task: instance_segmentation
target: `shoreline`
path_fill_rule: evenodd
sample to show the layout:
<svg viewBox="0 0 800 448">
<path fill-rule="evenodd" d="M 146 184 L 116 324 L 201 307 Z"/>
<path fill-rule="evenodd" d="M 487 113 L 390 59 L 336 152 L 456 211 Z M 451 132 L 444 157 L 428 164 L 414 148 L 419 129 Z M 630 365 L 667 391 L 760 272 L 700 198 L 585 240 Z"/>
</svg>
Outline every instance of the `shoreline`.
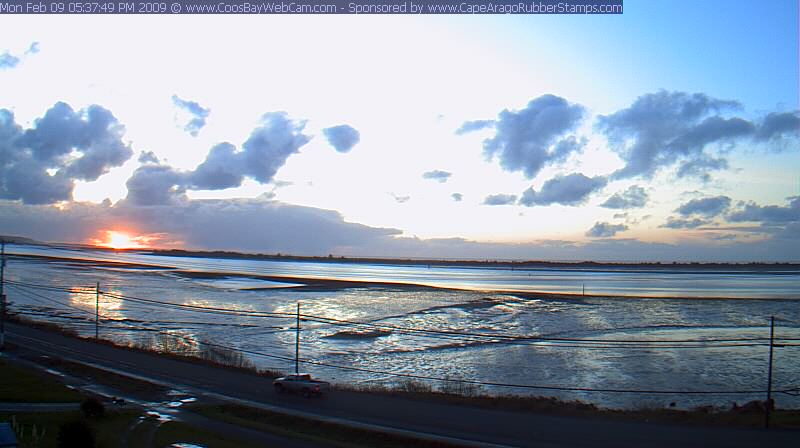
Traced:
<svg viewBox="0 0 800 448">
<path fill-rule="evenodd" d="M 80 251 L 96 251 L 116 254 L 125 253 L 183 258 L 202 258 L 308 262 L 354 264 L 375 264 L 405 266 L 427 266 L 472 267 L 512 269 L 571 269 L 590 272 L 597 269 L 613 269 L 619 272 L 628 267 L 644 271 L 670 269 L 680 271 L 700 271 L 727 270 L 731 273 L 752 272 L 761 272 L 773 270 L 789 270 L 793 273 L 800 273 L 800 260 L 785 262 L 764 262 L 752 261 L 730 262 L 692 261 L 605 261 L 579 260 L 542 260 L 488 259 L 451 259 L 377 256 L 307 255 L 252 253 L 229 250 L 208 250 L 162 249 L 142 247 L 134 248 L 113 248 L 86 244 L 66 243 L 50 243 L 32 240 L 27 238 L 2 236 L 0 238 L 11 244 Z"/>
<path fill-rule="evenodd" d="M 625 294 L 587 294 L 507 289 L 461 288 L 449 286 L 439 286 L 420 283 L 411 283 L 307 277 L 286 276 L 233 272 L 213 272 L 182 269 L 174 266 L 116 261 L 101 260 L 40 255 L 7 253 L 7 257 L 43 260 L 52 262 L 84 264 L 99 267 L 137 270 L 158 269 L 186 278 L 199 279 L 225 279 L 238 277 L 293 285 L 284 287 L 247 287 L 238 289 L 244 291 L 284 290 L 288 289 L 317 292 L 334 291 L 361 288 L 376 288 L 402 290 L 429 290 L 511 295 L 526 299 L 555 300 L 612 299 L 689 300 L 749 300 L 798 301 L 800 297 L 736 297 L 714 296 L 682 296 Z"/>
</svg>

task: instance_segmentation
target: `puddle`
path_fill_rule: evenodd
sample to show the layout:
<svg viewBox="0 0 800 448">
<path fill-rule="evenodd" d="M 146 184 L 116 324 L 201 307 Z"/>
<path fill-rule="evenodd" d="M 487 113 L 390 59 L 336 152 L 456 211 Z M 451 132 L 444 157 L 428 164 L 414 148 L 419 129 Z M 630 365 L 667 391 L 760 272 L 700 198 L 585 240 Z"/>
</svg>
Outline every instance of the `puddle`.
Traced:
<svg viewBox="0 0 800 448">
<path fill-rule="evenodd" d="M 166 392 L 166 395 L 171 396 L 179 396 L 184 395 L 182 396 L 189 395 L 185 392 L 180 390 L 174 390 L 174 389 Z"/>
<path fill-rule="evenodd" d="M 145 412 L 145 416 L 157 418 L 156 419 L 160 422 L 167 422 L 175 420 L 173 416 L 155 411 L 151 410 L 149 410 Z"/>
</svg>

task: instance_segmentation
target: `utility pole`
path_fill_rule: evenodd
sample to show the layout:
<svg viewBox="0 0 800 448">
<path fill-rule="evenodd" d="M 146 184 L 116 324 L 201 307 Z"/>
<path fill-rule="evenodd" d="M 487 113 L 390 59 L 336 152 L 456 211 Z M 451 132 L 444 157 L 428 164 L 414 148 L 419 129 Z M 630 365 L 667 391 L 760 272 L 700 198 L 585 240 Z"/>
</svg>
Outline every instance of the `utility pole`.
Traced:
<svg viewBox="0 0 800 448">
<path fill-rule="evenodd" d="M 767 396 L 765 408 L 765 428 L 769 428 L 770 415 L 772 404 L 772 382 L 773 360 L 774 338 L 774 323 L 775 319 L 772 315 L 770 326 L 769 360 L 768 373 Z"/>
<path fill-rule="evenodd" d="M 99 282 L 97 282 L 96 285 L 96 304 L 95 327 L 95 340 L 99 339 L 99 301 L 100 293 Z"/>
<path fill-rule="evenodd" d="M 5 325 L 6 303 L 6 298 L 4 290 L 4 272 L 6 264 L 5 251 L 5 239 L 0 242 L 0 350 L 4 349 L 5 333 Z"/>
<path fill-rule="evenodd" d="M 297 306 L 296 331 L 296 339 L 295 362 L 295 374 L 299 374 L 299 354 L 300 332 L 300 304 L 298 301 Z"/>
</svg>

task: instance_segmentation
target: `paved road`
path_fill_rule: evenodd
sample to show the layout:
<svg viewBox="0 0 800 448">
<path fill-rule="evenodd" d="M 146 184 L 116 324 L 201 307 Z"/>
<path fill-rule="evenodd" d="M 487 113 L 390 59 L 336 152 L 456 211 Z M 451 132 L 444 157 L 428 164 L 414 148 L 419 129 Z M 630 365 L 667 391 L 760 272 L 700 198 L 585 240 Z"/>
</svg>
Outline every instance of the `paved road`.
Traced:
<svg viewBox="0 0 800 448">
<path fill-rule="evenodd" d="M 209 392 L 245 401 L 257 402 L 268 408 L 277 407 L 304 414 L 314 414 L 326 419 L 344 420 L 460 440 L 477 444 L 531 447 L 676 447 L 723 447 L 794 446 L 800 436 L 800 431 L 693 427 L 635 422 L 613 421 L 597 418 L 554 416 L 528 413 L 492 410 L 441 403 L 422 402 L 404 398 L 337 391 L 322 399 L 305 400 L 298 396 L 275 394 L 269 380 L 248 374 L 178 361 L 146 353 L 135 352 L 13 324 L 6 324 L 8 340 L 19 346 L 22 351 L 72 359 L 182 387 L 197 392 Z"/>
</svg>

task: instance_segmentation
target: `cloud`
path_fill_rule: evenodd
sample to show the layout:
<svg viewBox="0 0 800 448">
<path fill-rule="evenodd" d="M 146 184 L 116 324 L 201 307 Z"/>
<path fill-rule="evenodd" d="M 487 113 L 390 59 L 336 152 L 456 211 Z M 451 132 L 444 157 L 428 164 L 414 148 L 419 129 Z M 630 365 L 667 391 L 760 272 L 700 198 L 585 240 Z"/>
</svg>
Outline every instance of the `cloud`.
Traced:
<svg viewBox="0 0 800 448">
<path fill-rule="evenodd" d="M 202 107 L 200 104 L 194 101 L 182 99 L 176 95 L 172 95 L 172 100 L 175 105 L 181 109 L 189 113 L 191 117 L 187 123 L 183 127 L 184 130 L 194 137 L 198 135 L 200 131 L 206 124 L 206 120 L 210 113 L 210 109 Z"/>
<path fill-rule="evenodd" d="M 607 180 L 603 177 L 598 176 L 590 178 L 580 173 L 575 173 L 564 176 L 557 176 L 546 181 L 538 193 L 532 187 L 527 189 L 519 200 L 520 204 L 527 206 L 559 204 L 566 205 L 579 205 L 585 202 L 590 194 L 606 186 Z"/>
<path fill-rule="evenodd" d="M 723 158 L 714 158 L 706 155 L 702 155 L 692 159 L 681 163 L 677 172 L 677 177 L 681 178 L 688 177 L 695 177 L 700 179 L 705 182 L 710 181 L 711 177 L 709 173 L 711 171 L 723 170 L 728 169 L 729 165 L 727 160 Z"/>
<path fill-rule="evenodd" d="M 434 180 L 440 183 L 445 183 L 452 175 L 452 173 L 446 171 L 438 170 L 434 170 L 423 173 L 422 178 L 430 180 Z"/>
<path fill-rule="evenodd" d="M 299 148 L 310 142 L 310 137 L 302 133 L 306 122 L 293 122 L 285 112 L 273 112 L 263 115 L 261 126 L 255 129 L 243 145 L 242 158 L 245 163 L 247 175 L 262 183 L 268 183 L 290 155 L 299 152 Z"/>
<path fill-rule="evenodd" d="M 38 42 L 32 42 L 29 47 L 25 52 L 26 55 L 36 54 L 40 52 L 40 47 L 39 49 L 40 43 Z"/>
<path fill-rule="evenodd" d="M 628 226 L 623 224 L 618 224 L 614 225 L 607 222 L 596 222 L 592 228 L 586 232 L 586 236 L 597 238 L 603 238 L 612 237 L 618 233 L 623 231 L 628 230 Z"/>
<path fill-rule="evenodd" d="M 338 212 L 308 207 L 297 206 L 264 199 L 230 199 L 226 200 L 190 200 L 165 206 L 138 206 L 130 202 L 120 202 L 113 206 L 72 202 L 61 208 L 50 206 L 26 206 L 0 200 L 0 227 L 4 232 L 29 236 L 48 241 L 85 242 L 102 235 L 104 231 L 122 227 L 136 234 L 162 234 L 164 239 L 159 244 L 180 242 L 187 247 L 214 250 L 218 249 L 313 255 L 336 253 L 350 254 L 356 248 L 385 245 L 383 241 L 400 234 L 398 229 L 378 228 L 346 222 Z"/>
<path fill-rule="evenodd" d="M 143 151 L 138 158 L 138 162 L 142 164 L 159 164 L 160 160 L 159 159 L 154 152 L 150 151 Z"/>
<path fill-rule="evenodd" d="M 461 202 L 463 199 L 463 195 L 460 193 L 453 193 L 451 196 L 454 201 L 457 202 Z"/>
<path fill-rule="evenodd" d="M 496 194 L 492 195 L 487 195 L 482 204 L 491 206 L 502 205 L 513 205 L 517 200 L 517 196 L 509 194 Z"/>
<path fill-rule="evenodd" d="M 389 194 L 396 202 L 401 204 L 404 203 L 408 202 L 411 198 L 410 196 L 401 196 L 394 193 L 389 193 Z"/>
<path fill-rule="evenodd" d="M 186 199 L 185 195 L 187 179 L 187 174 L 179 172 L 168 166 L 162 165 L 145 165 L 139 167 L 126 182 L 127 190 L 126 202 L 139 206 L 154 205 L 167 205 L 176 204 Z"/>
<path fill-rule="evenodd" d="M 528 243 L 486 243 L 457 238 L 425 239 L 401 237 L 401 230 L 371 227 L 346 222 L 338 212 L 290 205 L 264 199 L 230 199 L 226 200 L 189 200 L 168 206 L 137 206 L 125 201 L 113 205 L 70 202 L 66 206 L 28 205 L 10 201 L 0 201 L 0 227 L 4 233 L 25 236 L 45 241 L 86 242 L 98 237 L 106 230 L 124 228 L 138 235 L 161 235 L 160 245 L 178 244 L 191 249 L 221 250 L 308 255 L 384 256 L 426 258 L 551 260 L 636 261 L 730 261 L 739 262 L 762 261 L 796 261 L 800 248 L 800 228 L 796 225 L 774 234 L 768 240 L 721 242 L 668 244 L 643 242 L 631 239 L 598 238 L 585 243 L 566 241 L 543 241 Z"/>
<path fill-rule="evenodd" d="M 235 146 L 229 143 L 220 143 L 211 148 L 206 158 L 189 176 L 189 180 L 191 188 L 196 189 L 219 190 L 241 186 L 245 176 L 245 172 L 248 172 L 248 167 L 244 165 L 244 156 L 238 152 Z"/>
<path fill-rule="evenodd" d="M 708 218 L 717 216 L 725 212 L 731 204 L 731 198 L 724 196 L 716 196 L 714 197 L 708 197 L 690 200 L 676 209 L 677 212 L 684 216 L 697 215 L 703 216 Z"/>
<path fill-rule="evenodd" d="M 11 69 L 16 67 L 20 63 L 20 59 L 13 55 L 8 52 L 3 52 L 5 53 L 0 54 L 0 70 L 7 69 Z"/>
<path fill-rule="evenodd" d="M 667 222 L 660 227 L 676 229 L 693 229 L 710 223 L 710 221 L 698 218 L 688 219 L 678 218 L 672 217 L 668 217 Z"/>
<path fill-rule="evenodd" d="M 721 159 L 714 159 L 706 152 L 709 145 L 736 141 L 744 137 L 753 136 L 757 128 L 754 123 L 737 117 L 725 118 L 720 115 L 721 111 L 739 108 L 739 103 L 716 99 L 701 93 L 668 92 L 662 91 L 641 96 L 629 107 L 613 114 L 597 118 L 598 128 L 605 132 L 612 146 L 620 155 L 625 162 L 625 166 L 613 174 L 612 178 L 628 178 L 637 176 L 652 177 L 659 169 L 670 166 L 679 161 L 689 162 L 683 169 L 682 175 L 703 175 L 702 169 L 720 169 L 728 163 Z"/>
<path fill-rule="evenodd" d="M 39 52 L 39 42 L 32 42 L 23 54 L 22 56 L 16 56 L 7 51 L 0 54 L 0 70 L 9 70 L 15 68 L 25 59 L 29 56 L 33 55 Z"/>
<path fill-rule="evenodd" d="M 602 207 L 613 209 L 623 209 L 640 208 L 645 206 L 648 200 L 648 195 L 645 190 L 645 189 L 637 185 L 633 185 L 623 192 L 616 193 L 606 200 L 601 206 Z"/>
<path fill-rule="evenodd" d="M 341 153 L 348 153 L 360 140 L 360 134 L 358 130 L 348 125 L 339 125 L 323 129 L 323 133 L 328 142 L 333 146 L 335 150 Z"/>
<path fill-rule="evenodd" d="M 504 170 L 512 172 L 521 171 L 529 178 L 535 177 L 546 165 L 564 160 L 569 154 L 582 148 L 582 142 L 572 137 L 562 138 L 567 133 L 576 128 L 585 113 L 583 106 L 568 103 L 565 99 L 552 95 L 543 95 L 531 101 L 524 109 L 518 111 L 502 110 L 494 124 L 495 135 L 483 141 L 484 153 L 489 160 L 497 158 Z M 476 127 L 481 122 L 467 122 L 461 127 L 469 129 Z"/>
<path fill-rule="evenodd" d="M 462 135 L 467 133 L 476 131 L 492 127 L 496 124 L 494 120 L 474 120 L 465 122 L 454 132 L 458 135 Z"/>
<path fill-rule="evenodd" d="M 241 186 L 245 178 L 251 178 L 261 183 L 267 183 L 271 181 L 279 168 L 283 166 L 289 156 L 295 153 L 310 140 L 309 136 L 303 134 L 304 122 L 293 122 L 284 112 L 266 113 L 262 118 L 260 126 L 254 129 L 239 151 L 234 145 L 226 142 L 218 144 L 211 148 L 205 160 L 192 171 L 178 171 L 170 167 L 161 165 L 145 165 L 136 170 L 127 183 L 129 200 L 138 205 L 157 205 L 170 204 L 185 199 L 184 194 L 186 190 L 219 190 Z"/>
<path fill-rule="evenodd" d="M 797 137 L 800 132 L 800 112 L 794 111 L 795 112 L 772 113 L 768 114 L 764 119 L 758 129 L 755 136 L 757 140 L 771 140 L 788 134 Z"/>
<path fill-rule="evenodd" d="M 800 221 L 800 195 L 788 198 L 788 204 L 786 207 L 773 205 L 761 206 L 752 202 L 744 204 L 743 208 L 734 212 L 727 216 L 728 220 L 734 222 L 761 222 L 767 224 L 782 224 Z"/>
<path fill-rule="evenodd" d="M 12 112 L 0 108 L 0 198 L 21 201 L 30 204 L 47 204 L 71 199 L 75 180 L 94 181 L 114 167 L 120 166 L 133 155 L 132 149 L 121 140 L 125 129 L 108 110 L 94 104 L 76 112 L 66 103 L 58 102 L 41 117 L 35 120 L 32 128 L 24 129 L 16 123 Z"/>
</svg>

